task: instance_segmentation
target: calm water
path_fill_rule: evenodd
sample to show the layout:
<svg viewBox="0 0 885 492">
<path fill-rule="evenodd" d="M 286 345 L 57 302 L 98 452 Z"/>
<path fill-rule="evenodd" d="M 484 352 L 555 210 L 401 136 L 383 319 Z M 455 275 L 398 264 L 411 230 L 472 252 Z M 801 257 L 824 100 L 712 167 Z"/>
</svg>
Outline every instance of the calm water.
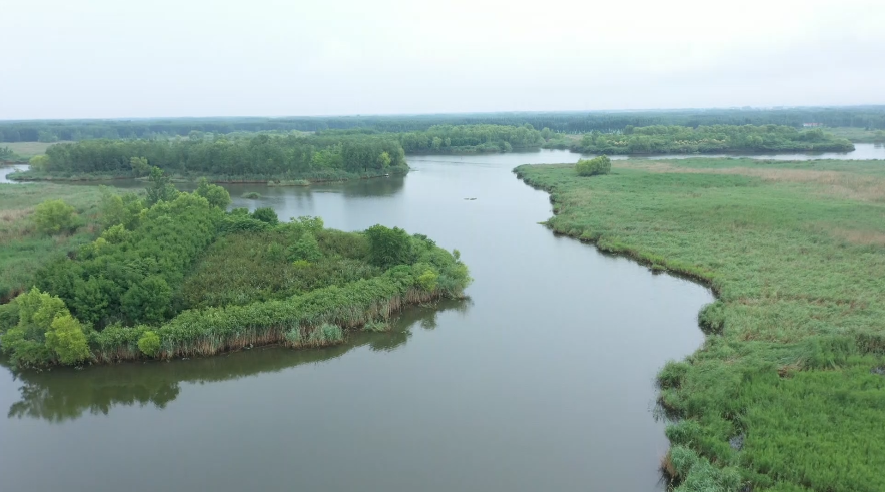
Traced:
<svg viewBox="0 0 885 492">
<path fill-rule="evenodd" d="M 694 316 L 712 295 L 698 285 L 649 271 L 625 259 L 607 257 L 574 240 L 556 237 L 538 223 L 552 215 L 548 195 L 524 185 L 509 171 L 520 163 L 574 162 L 579 156 L 558 150 L 526 154 L 411 157 L 409 176 L 303 188 L 269 188 L 258 185 L 229 186 L 236 206 L 273 206 L 282 218 L 319 214 L 330 227 L 353 230 L 380 223 L 430 235 L 443 247 L 459 249 L 477 281 L 467 290 L 471 300 L 404 312 L 392 334 L 354 335 L 346 346 L 314 351 L 259 349 L 208 359 L 98 367 L 18 375 L 0 367 L 0 407 L 8 409 L 8 418 L 0 420 L 0 472 L 4 490 L 182 490 L 467 491 L 661 490 L 656 466 L 667 448 L 662 424 L 654 419 L 654 375 L 666 360 L 685 357 L 703 342 Z M 249 190 L 263 194 L 259 201 L 235 198 Z"/>
</svg>

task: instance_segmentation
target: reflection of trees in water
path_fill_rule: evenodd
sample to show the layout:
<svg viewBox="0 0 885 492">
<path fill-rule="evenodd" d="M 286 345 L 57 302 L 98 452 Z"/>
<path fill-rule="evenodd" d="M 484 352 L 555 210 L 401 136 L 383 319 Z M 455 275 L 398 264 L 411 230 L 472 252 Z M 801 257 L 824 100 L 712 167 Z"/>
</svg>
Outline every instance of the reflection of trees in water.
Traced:
<svg viewBox="0 0 885 492">
<path fill-rule="evenodd" d="M 391 196 L 396 194 L 401 191 L 404 185 L 405 176 L 390 176 L 377 178 L 352 180 L 344 183 L 342 190 L 344 196 L 349 197 Z"/>
<path fill-rule="evenodd" d="M 94 415 L 108 413 L 113 406 L 151 405 L 163 409 L 180 394 L 180 383 L 199 383 L 225 381 L 271 372 L 276 372 L 303 364 L 323 362 L 339 357 L 355 347 L 366 345 L 374 351 L 391 351 L 405 344 L 411 335 L 410 328 L 418 324 L 423 327 L 435 326 L 437 313 L 452 310 L 464 312 L 469 308 L 469 301 L 446 301 L 433 306 L 407 309 L 395 320 L 391 331 L 384 333 L 352 333 L 346 344 L 321 349 L 293 350 L 277 347 L 259 348 L 201 359 L 94 366 L 80 370 L 61 368 L 40 372 L 27 371 L 17 374 L 17 379 L 23 384 L 20 388 L 21 399 L 10 406 L 8 417 L 44 419 L 53 423 L 77 419 L 87 412 Z"/>
</svg>

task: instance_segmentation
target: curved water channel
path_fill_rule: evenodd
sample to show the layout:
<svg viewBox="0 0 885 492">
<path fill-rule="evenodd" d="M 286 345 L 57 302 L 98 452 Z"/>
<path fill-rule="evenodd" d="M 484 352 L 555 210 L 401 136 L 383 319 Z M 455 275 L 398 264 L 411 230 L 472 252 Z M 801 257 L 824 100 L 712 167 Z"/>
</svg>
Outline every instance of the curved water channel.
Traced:
<svg viewBox="0 0 885 492">
<path fill-rule="evenodd" d="M 405 311 L 390 334 L 354 334 L 346 345 L 322 350 L 258 349 L 207 359 L 67 369 L 17 375 L 0 367 L 0 406 L 9 412 L 0 422 L 0 472 L 5 490 L 238 490 L 415 491 L 662 490 L 657 466 L 668 445 L 660 422 L 654 418 L 654 375 L 666 360 L 686 357 L 704 341 L 694 317 L 702 305 L 713 300 L 708 290 L 685 280 L 656 274 L 626 259 L 605 256 L 575 240 L 555 236 L 538 223 L 552 215 L 548 195 L 524 185 L 509 171 L 520 163 L 574 162 L 579 156 L 561 150 L 525 154 L 409 157 L 410 175 L 302 188 L 270 188 L 259 185 L 228 185 L 236 206 L 273 206 L 282 218 L 320 214 L 328 226 L 354 231 L 379 223 L 427 234 L 447 249 L 458 248 L 476 280 L 468 290 L 470 300 Z M 246 190 L 263 194 L 257 201 L 238 198 Z"/>
</svg>

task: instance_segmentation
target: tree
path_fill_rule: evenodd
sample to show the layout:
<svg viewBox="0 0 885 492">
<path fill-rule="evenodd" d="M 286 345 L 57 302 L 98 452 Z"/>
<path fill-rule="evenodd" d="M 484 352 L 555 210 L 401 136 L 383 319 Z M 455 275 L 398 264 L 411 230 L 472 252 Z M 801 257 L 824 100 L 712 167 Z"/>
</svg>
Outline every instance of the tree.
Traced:
<svg viewBox="0 0 885 492">
<path fill-rule="evenodd" d="M 75 209 L 60 199 L 44 201 L 35 208 L 34 216 L 34 220 L 38 228 L 47 233 L 54 234 L 76 228 L 76 224 Z"/>
<path fill-rule="evenodd" d="M 146 331 L 138 341 L 137 344 L 140 351 L 144 354 L 150 357 L 154 357 L 159 353 L 161 346 L 161 341 L 159 336 L 153 331 Z"/>
<path fill-rule="evenodd" d="M 29 163 L 30 169 L 37 171 L 44 171 L 48 168 L 50 160 L 46 154 L 33 156 L 29 159 Z"/>
<path fill-rule="evenodd" d="M 575 168 L 579 176 L 590 176 L 604 174 L 608 174 L 611 169 L 611 161 L 609 157 L 605 155 L 601 155 L 592 159 L 582 159 L 576 164 Z"/>
<path fill-rule="evenodd" d="M 131 286 L 121 299 L 121 307 L 124 314 L 132 321 L 158 322 L 164 320 L 172 298 L 172 290 L 164 278 L 158 275 L 154 275 L 146 278 L 142 281 Z"/>
<path fill-rule="evenodd" d="M 287 249 L 287 259 L 292 262 L 301 261 L 312 263 L 322 259 L 322 254 L 315 236 L 310 232 L 304 232 L 298 240 L 291 246 Z"/>
<path fill-rule="evenodd" d="M 151 167 L 148 162 L 147 158 L 143 157 L 130 157 L 130 165 L 136 177 L 147 176 L 151 171 Z"/>
<path fill-rule="evenodd" d="M 50 330 L 45 333 L 46 340 L 46 347 L 53 351 L 56 355 L 59 362 L 66 365 L 72 365 L 91 358 L 92 355 L 88 347 L 87 339 L 84 333 L 80 323 L 69 314 L 64 314 L 54 318 L 51 324 Z"/>
<path fill-rule="evenodd" d="M 225 210 L 230 203 L 231 199 L 228 191 L 221 186 L 210 184 L 206 178 L 201 178 L 200 183 L 196 191 L 197 194 L 207 199 L 211 205 Z"/>
<path fill-rule="evenodd" d="M 391 160 L 390 155 L 385 151 L 380 153 L 378 159 L 380 169 L 384 169 L 390 166 Z"/>
<path fill-rule="evenodd" d="M 273 208 L 269 207 L 260 207 L 255 210 L 252 214 L 253 218 L 272 225 L 276 225 L 279 221 L 278 217 L 276 213 Z"/>
<path fill-rule="evenodd" d="M 364 231 L 369 238 L 370 248 L 370 262 L 375 265 L 384 268 L 389 268 L 396 265 L 405 264 L 409 264 L 412 262 L 414 255 L 411 238 L 404 230 L 397 227 L 391 229 L 379 224 L 377 224 Z"/>
<path fill-rule="evenodd" d="M 160 201 L 171 201 L 177 196 L 178 192 L 174 185 L 171 183 L 171 179 L 158 167 L 153 167 L 150 172 L 149 180 L 150 184 L 147 188 L 147 204 L 152 205 Z"/>
</svg>

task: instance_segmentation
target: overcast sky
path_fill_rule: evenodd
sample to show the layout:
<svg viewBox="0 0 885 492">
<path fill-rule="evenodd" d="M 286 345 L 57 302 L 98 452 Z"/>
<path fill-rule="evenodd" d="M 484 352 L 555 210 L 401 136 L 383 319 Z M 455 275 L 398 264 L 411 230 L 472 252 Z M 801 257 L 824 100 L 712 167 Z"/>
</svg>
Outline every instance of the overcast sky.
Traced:
<svg viewBox="0 0 885 492">
<path fill-rule="evenodd" d="M 653 0 L 505 1 L 459 0 L 424 2 L 417 0 L 149 0 L 2 0 L 0 31 L 5 49 L 0 60 L 0 119 L 181 116 L 302 115 L 666 108 L 748 106 L 885 104 L 885 0 L 745 0 L 735 1 Z"/>
</svg>

